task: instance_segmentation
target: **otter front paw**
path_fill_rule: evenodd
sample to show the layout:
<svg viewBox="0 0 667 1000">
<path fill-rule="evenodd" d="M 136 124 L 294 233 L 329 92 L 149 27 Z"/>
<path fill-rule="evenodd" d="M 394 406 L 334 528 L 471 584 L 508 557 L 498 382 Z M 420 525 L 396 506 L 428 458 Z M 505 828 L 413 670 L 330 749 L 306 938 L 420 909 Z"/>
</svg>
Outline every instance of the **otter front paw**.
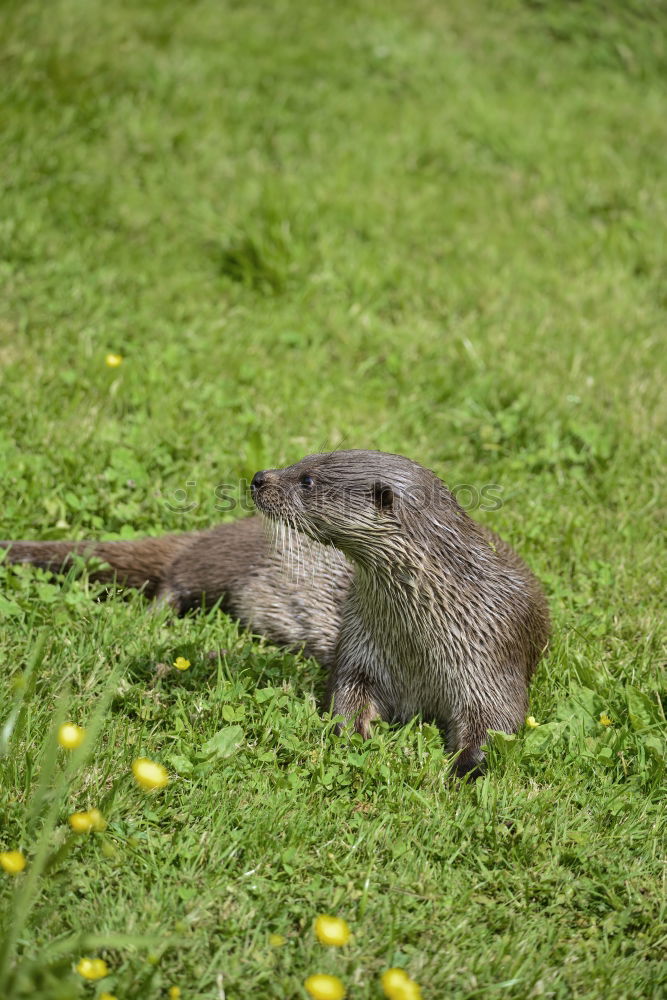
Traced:
<svg viewBox="0 0 667 1000">
<path fill-rule="evenodd" d="M 363 688 L 355 686 L 333 691 L 333 703 L 332 707 L 334 715 L 342 715 L 346 721 L 337 725 L 337 731 L 341 733 L 350 726 L 366 740 L 371 736 L 371 722 L 381 717 L 379 709 L 372 696 Z"/>
</svg>

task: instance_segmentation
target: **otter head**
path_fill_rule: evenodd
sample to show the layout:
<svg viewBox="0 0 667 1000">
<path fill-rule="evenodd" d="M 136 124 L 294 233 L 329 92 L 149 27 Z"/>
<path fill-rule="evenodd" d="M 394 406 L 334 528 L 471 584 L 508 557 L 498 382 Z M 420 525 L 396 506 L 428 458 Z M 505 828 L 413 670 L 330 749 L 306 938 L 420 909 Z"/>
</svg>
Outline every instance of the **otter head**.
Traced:
<svg viewBox="0 0 667 1000">
<path fill-rule="evenodd" d="M 270 519 L 283 522 L 320 543 L 338 548 L 356 562 L 376 563 L 380 548 L 385 552 L 391 547 L 390 539 L 400 534 L 402 521 L 408 506 L 414 505 L 415 493 L 424 493 L 425 483 L 435 477 L 407 458 L 375 451 L 340 451 L 327 454 L 310 455 L 288 468 L 258 471 L 251 482 L 253 499 L 259 510 Z"/>
</svg>

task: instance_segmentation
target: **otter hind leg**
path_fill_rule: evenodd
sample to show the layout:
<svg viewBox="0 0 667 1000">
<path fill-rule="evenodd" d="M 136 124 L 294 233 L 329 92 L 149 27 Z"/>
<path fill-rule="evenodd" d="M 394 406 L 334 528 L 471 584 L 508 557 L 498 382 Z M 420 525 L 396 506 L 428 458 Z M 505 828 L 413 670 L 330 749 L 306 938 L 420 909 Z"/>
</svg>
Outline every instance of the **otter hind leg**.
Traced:
<svg viewBox="0 0 667 1000">
<path fill-rule="evenodd" d="M 514 711 L 500 710 L 495 706 L 488 704 L 484 706 L 470 706 L 453 719 L 446 730 L 446 741 L 449 751 L 459 753 L 452 766 L 452 774 L 460 778 L 465 777 L 473 780 L 485 772 L 485 755 L 482 747 L 487 743 L 489 730 L 496 730 L 510 734 L 516 733 L 523 719 L 525 712 L 518 707 Z"/>
<path fill-rule="evenodd" d="M 452 774 L 456 777 L 460 779 L 474 780 L 484 774 L 484 754 L 480 746 L 467 746 L 461 750 L 453 764 L 452 770 Z"/>
</svg>

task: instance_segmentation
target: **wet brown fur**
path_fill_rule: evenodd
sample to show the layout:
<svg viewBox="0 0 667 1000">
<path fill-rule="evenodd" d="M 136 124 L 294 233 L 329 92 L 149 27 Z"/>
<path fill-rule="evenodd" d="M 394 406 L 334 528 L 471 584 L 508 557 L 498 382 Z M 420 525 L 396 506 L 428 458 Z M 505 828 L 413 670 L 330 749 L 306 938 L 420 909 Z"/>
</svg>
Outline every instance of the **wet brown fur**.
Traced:
<svg viewBox="0 0 667 1000">
<path fill-rule="evenodd" d="M 373 718 L 406 721 L 417 713 L 440 725 L 457 757 L 458 773 L 477 772 L 482 762 L 481 746 L 489 728 L 515 732 L 526 714 L 528 681 L 548 639 L 549 616 L 540 584 L 508 544 L 466 515 L 436 475 L 407 459 L 378 452 L 350 451 L 311 456 L 288 468 L 258 473 L 253 482 L 256 505 L 276 526 L 274 539 L 268 538 L 263 517 L 250 517 L 205 531 L 129 541 L 97 542 L 0 542 L 10 562 L 26 562 L 54 571 L 67 570 L 73 553 L 109 564 L 92 570 L 95 579 L 143 589 L 147 596 L 169 604 L 179 613 L 216 602 L 245 625 L 280 645 L 300 646 L 330 669 L 329 693 L 334 708 L 367 737 Z"/>
</svg>

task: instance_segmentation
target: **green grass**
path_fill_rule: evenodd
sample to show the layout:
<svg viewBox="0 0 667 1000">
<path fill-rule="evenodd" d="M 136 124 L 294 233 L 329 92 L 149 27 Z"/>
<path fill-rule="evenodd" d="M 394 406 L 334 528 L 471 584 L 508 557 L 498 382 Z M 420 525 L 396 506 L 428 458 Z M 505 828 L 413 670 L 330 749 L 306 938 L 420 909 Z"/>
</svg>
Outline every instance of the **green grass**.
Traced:
<svg viewBox="0 0 667 1000">
<path fill-rule="evenodd" d="M 1 722 L 15 720 L 0 743 L 0 850 L 22 847 L 29 860 L 24 875 L 0 878 L 5 948 L 0 996 L 54 1000 L 111 992 L 121 1000 L 164 997 L 177 984 L 184 999 L 303 998 L 302 979 L 317 970 L 339 973 L 354 1000 L 379 999 L 378 974 L 392 963 L 405 966 L 429 998 L 656 998 L 667 988 L 667 910 L 664 891 L 665 817 L 664 614 L 665 332 L 667 317 L 667 7 L 664 2 L 393 0 L 389 2 L 123 2 L 3 3 L 0 253 L 0 451 L 3 537 L 112 537 L 200 528 L 220 520 L 214 489 L 326 446 L 375 447 L 411 455 L 454 485 L 500 486 L 501 509 L 473 512 L 515 543 L 547 585 L 554 618 L 554 642 L 532 685 L 531 713 L 546 726 L 493 744 L 488 775 L 470 787 L 447 783 L 441 741 L 430 727 L 381 728 L 365 747 L 336 737 L 316 707 L 323 680 L 316 664 L 253 640 L 219 613 L 171 622 L 147 614 L 141 597 L 94 602 L 84 584 L 0 567 Z M 55 749 L 53 727 L 64 716 L 89 726 L 97 710 L 100 731 L 85 760 Z M 148 798 L 134 786 L 128 767 L 140 753 L 164 762 L 173 777 L 167 789 Z M 355 935 L 343 951 L 324 951 L 310 930 L 321 911 L 344 915 Z M 109 818 L 107 833 L 73 837 L 66 816 L 97 804 Z M 112 977 L 91 987 L 71 970 L 82 953 L 106 957 Z M 179 654 L 193 661 L 189 672 L 155 670 Z M 198 506 L 185 514 L 174 500 L 186 485 Z M 108 350 L 125 356 L 119 369 L 104 366 Z M 269 948 L 270 932 L 286 935 L 284 948 Z"/>
</svg>

